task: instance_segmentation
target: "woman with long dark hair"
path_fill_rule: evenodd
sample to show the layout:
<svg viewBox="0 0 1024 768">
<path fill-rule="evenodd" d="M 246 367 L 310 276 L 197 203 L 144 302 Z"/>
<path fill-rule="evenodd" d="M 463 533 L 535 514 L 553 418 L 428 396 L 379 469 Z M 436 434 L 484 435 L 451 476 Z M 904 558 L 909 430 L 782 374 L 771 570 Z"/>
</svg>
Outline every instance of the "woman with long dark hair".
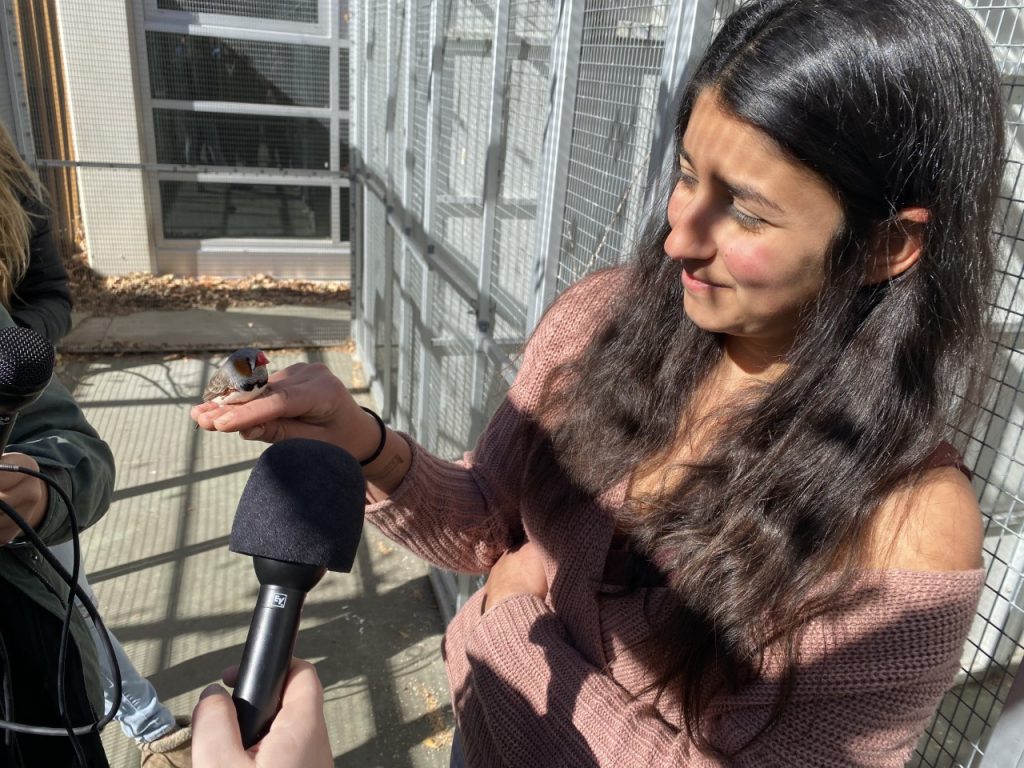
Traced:
<svg viewBox="0 0 1024 768">
<path fill-rule="evenodd" d="M 977 398 L 993 252 L 990 234 L 1004 153 L 999 79 L 976 21 L 953 0 L 759 0 L 742 6 L 715 37 L 684 94 L 677 124 L 679 163 L 671 193 L 628 264 L 587 277 L 558 298 L 532 337 L 515 383 L 473 452 L 456 464 L 442 461 L 365 414 L 324 366 L 293 366 L 271 379 L 271 395 L 238 407 L 197 406 L 192 413 L 202 427 L 266 441 L 308 436 L 335 442 L 363 461 L 371 499 L 367 517 L 387 534 L 443 568 L 491 574 L 446 631 L 446 657 L 465 762 L 469 765 L 741 765 L 902 766 L 955 671 L 981 588 L 981 516 L 967 473 L 946 436 Z"/>
</svg>

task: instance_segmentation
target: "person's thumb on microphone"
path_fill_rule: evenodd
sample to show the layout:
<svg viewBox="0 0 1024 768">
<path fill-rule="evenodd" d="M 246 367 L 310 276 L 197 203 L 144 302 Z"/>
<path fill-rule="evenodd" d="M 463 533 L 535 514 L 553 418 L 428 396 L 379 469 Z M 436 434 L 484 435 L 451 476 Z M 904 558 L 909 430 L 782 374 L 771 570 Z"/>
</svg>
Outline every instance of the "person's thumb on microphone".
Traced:
<svg viewBox="0 0 1024 768">
<path fill-rule="evenodd" d="M 193 736 L 192 759 L 194 768 L 333 768 L 333 759 L 324 716 L 322 687 L 314 667 L 306 661 L 293 659 L 284 689 L 282 705 L 267 735 L 249 751 L 243 750 L 235 707 L 229 693 L 219 685 L 211 685 L 202 694 L 193 714 Z"/>
</svg>

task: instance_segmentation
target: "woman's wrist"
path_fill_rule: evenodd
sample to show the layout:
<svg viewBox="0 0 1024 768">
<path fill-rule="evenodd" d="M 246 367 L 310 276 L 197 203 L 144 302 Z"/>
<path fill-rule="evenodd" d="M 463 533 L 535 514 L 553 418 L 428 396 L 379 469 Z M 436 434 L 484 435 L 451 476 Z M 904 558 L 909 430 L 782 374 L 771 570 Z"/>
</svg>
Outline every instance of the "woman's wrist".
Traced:
<svg viewBox="0 0 1024 768">
<path fill-rule="evenodd" d="M 379 434 L 376 445 L 372 452 L 364 458 L 359 460 L 359 464 L 363 467 L 370 465 L 380 456 L 385 446 L 387 437 L 387 428 L 380 416 L 373 410 L 364 406 L 359 406 L 363 411 L 372 418 Z"/>
<path fill-rule="evenodd" d="M 367 491 L 369 498 L 373 501 L 383 500 L 395 490 L 404 478 L 411 463 L 411 450 L 406 440 L 385 426 L 383 445 L 376 457 L 362 465 L 362 471 L 367 483 Z"/>
</svg>

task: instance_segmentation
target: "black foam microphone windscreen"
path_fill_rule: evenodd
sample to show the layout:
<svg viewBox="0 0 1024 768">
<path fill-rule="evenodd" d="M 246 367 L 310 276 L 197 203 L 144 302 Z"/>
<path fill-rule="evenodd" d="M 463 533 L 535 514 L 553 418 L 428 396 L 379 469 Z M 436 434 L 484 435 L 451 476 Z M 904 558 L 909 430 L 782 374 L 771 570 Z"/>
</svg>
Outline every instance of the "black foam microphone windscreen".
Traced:
<svg viewBox="0 0 1024 768">
<path fill-rule="evenodd" d="M 270 445 L 255 464 L 239 501 L 230 534 L 229 549 L 234 552 L 295 563 L 322 566 L 332 571 L 347 572 L 351 570 L 362 529 L 365 500 L 365 483 L 359 463 L 342 448 L 318 440 L 294 439 Z"/>
<path fill-rule="evenodd" d="M 37 399 L 49 383 L 53 373 L 55 358 L 55 350 L 48 340 L 36 332 L 28 328 L 14 326 L 0 329 L 0 454 L 6 449 L 17 413 Z"/>
<path fill-rule="evenodd" d="M 295 642 L 302 605 L 307 592 L 320 580 L 326 570 L 351 571 L 361 534 L 365 501 L 365 483 L 359 463 L 342 448 L 316 440 L 292 439 L 269 446 L 256 462 L 238 505 L 229 541 L 230 550 L 253 556 L 254 566 L 261 586 L 239 670 L 238 681 L 233 694 L 243 743 L 247 749 L 265 735 L 280 705 L 283 687 Z"/>
</svg>

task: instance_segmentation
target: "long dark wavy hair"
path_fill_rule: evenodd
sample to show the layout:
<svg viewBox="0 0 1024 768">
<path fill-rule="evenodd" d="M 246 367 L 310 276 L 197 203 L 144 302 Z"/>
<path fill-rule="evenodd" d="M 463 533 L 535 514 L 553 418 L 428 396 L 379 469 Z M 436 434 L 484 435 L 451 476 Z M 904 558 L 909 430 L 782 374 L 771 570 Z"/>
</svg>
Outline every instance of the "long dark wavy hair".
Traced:
<svg viewBox="0 0 1024 768">
<path fill-rule="evenodd" d="M 1002 166 L 1004 132 L 998 75 L 976 20 L 951 0 L 761 0 L 741 6 L 712 41 L 682 99 L 676 138 L 682 139 L 698 94 L 712 88 L 724 110 L 755 127 L 831 186 L 845 220 L 827 255 L 825 288 L 804 317 L 784 374 L 732 409 L 700 456 L 657 498 L 628 502 L 618 521 L 636 551 L 665 567 L 676 598 L 673 615 L 647 652 L 659 692 L 672 688 L 682 699 L 687 734 L 704 750 L 716 749 L 700 725 L 710 698 L 750 682 L 762 671 L 768 648 L 782 649 L 784 671 L 774 715 L 760 733 L 777 722 L 792 688 L 800 627 L 836 608 L 864 565 L 872 516 L 890 493 L 912 484 L 984 378 L 979 360 L 985 345 L 986 300 L 993 268 L 992 224 Z M 609 319 L 580 357 L 551 372 L 540 420 L 547 432 L 533 444 L 526 489 L 537 491 L 560 475 L 567 492 L 594 496 L 635 469 L 668 456 L 695 393 L 722 356 L 722 338 L 693 325 L 684 312 L 679 266 L 663 253 L 668 226 L 663 207 L 646 229 Z M 914 267 L 884 284 L 864 286 L 870 257 L 901 208 L 927 207 L 922 256 Z"/>
</svg>

